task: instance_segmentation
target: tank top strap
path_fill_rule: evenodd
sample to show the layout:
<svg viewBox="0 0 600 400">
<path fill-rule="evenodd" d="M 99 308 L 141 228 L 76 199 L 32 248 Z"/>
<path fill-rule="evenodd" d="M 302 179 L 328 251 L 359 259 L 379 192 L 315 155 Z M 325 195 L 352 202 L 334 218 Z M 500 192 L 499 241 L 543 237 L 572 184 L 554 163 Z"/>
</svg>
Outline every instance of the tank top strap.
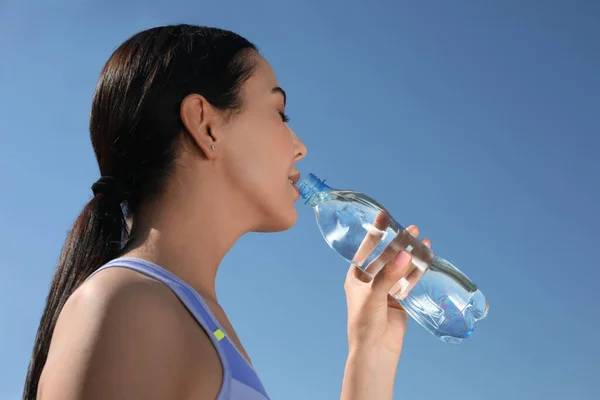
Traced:
<svg viewBox="0 0 600 400">
<path fill-rule="evenodd" d="M 268 400 L 268 396 L 261 382 L 253 368 L 234 345 L 220 325 L 201 296 L 188 284 L 170 272 L 159 266 L 143 259 L 128 257 L 122 257 L 113 260 L 104 265 L 93 273 L 88 279 L 103 270 L 115 267 L 126 268 L 140 273 L 158 281 L 170 288 L 194 317 L 208 335 L 221 360 L 223 371 L 223 383 L 217 400 Z"/>
</svg>

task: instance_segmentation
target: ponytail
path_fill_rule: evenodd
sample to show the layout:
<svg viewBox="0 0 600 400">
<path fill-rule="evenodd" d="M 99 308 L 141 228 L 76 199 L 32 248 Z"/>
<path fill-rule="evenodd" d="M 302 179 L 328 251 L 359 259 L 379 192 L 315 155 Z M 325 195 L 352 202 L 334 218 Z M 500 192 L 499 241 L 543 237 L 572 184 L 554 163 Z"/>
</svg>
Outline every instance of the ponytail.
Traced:
<svg viewBox="0 0 600 400">
<path fill-rule="evenodd" d="M 123 242 L 127 234 L 125 220 L 120 204 L 114 202 L 108 203 L 111 198 L 99 192 L 85 207 L 75 222 L 64 244 L 52 282 L 35 340 L 32 357 L 26 379 L 23 400 L 35 400 L 37 396 L 38 382 L 46 361 L 53 332 L 59 315 L 65 303 L 69 297 L 90 275 L 104 264 L 117 257 L 121 251 Z"/>
</svg>

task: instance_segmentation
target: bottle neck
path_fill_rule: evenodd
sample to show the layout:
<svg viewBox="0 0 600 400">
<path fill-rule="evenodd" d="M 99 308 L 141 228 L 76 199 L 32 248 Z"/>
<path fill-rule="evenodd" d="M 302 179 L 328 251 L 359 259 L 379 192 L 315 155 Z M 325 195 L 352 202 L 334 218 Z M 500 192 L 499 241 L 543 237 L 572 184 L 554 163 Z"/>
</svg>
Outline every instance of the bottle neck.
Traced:
<svg viewBox="0 0 600 400">
<path fill-rule="evenodd" d="M 323 182 L 325 181 L 320 179 L 312 173 L 306 177 L 300 180 L 297 185 L 300 193 L 300 196 L 304 199 L 306 204 L 310 204 L 312 206 L 316 205 L 314 199 L 318 193 L 327 192 L 331 191 L 331 187 L 330 187 Z"/>
</svg>

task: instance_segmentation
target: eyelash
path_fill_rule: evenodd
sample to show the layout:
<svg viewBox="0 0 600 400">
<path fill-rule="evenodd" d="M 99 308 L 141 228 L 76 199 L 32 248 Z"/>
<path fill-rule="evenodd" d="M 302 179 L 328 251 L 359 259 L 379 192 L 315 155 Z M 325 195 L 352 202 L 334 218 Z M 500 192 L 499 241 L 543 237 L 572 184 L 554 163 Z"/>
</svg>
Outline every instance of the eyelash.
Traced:
<svg viewBox="0 0 600 400">
<path fill-rule="evenodd" d="M 282 112 L 279 113 L 281 117 L 283 122 L 286 123 L 288 123 L 290 120 L 289 116 Z"/>
</svg>

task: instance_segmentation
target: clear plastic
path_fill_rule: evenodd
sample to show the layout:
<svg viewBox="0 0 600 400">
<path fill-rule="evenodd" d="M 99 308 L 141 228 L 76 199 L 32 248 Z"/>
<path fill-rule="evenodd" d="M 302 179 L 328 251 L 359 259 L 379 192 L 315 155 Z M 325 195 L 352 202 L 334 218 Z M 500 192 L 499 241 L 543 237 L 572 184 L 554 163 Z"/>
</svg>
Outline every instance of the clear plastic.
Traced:
<svg viewBox="0 0 600 400">
<path fill-rule="evenodd" d="M 384 207 L 364 194 L 349 190 L 339 190 L 331 188 L 311 173 L 298 183 L 298 188 L 303 199 L 314 209 L 320 231 L 328 245 L 349 262 L 371 276 L 375 276 L 379 270 L 399 252 L 405 249 L 412 254 L 412 265 L 410 271 L 393 288 L 390 293 L 406 310 L 410 316 L 431 333 L 446 343 L 458 344 L 473 333 L 475 322 L 484 318 L 487 314 L 489 306 L 483 294 L 469 278 L 449 262 L 438 256 L 397 223 Z"/>
</svg>

